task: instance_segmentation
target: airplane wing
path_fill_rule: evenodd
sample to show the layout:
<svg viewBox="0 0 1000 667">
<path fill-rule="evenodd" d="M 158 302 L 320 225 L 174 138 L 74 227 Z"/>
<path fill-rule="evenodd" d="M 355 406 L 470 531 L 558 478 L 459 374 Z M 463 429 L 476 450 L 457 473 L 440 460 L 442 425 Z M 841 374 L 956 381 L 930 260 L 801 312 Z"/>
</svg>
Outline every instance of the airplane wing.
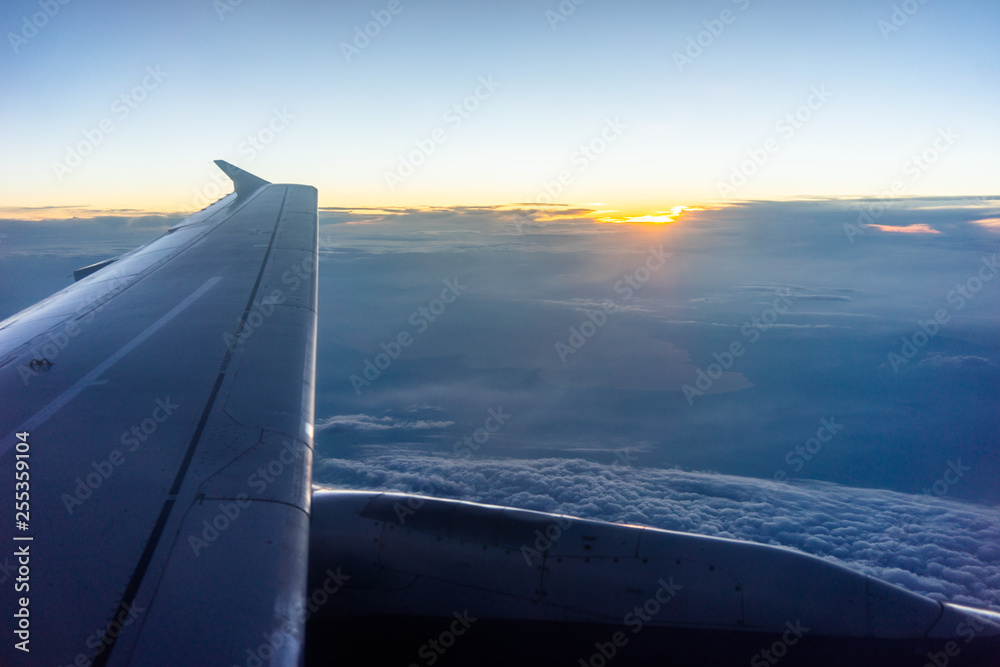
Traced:
<svg viewBox="0 0 1000 667">
<path fill-rule="evenodd" d="M 317 191 L 309 186 L 272 184 L 222 161 L 216 162 L 235 183 L 235 192 L 182 222 L 157 239 L 100 267 L 76 272 L 80 281 L 0 324 L 0 465 L 4 505 L 18 513 L 3 519 L 4 556 L 0 557 L 5 619 L 14 617 L 14 639 L 5 631 L 1 664 L 76 665 L 241 664 L 258 655 L 258 664 L 298 665 L 302 655 L 311 476 L 316 329 Z"/>
</svg>

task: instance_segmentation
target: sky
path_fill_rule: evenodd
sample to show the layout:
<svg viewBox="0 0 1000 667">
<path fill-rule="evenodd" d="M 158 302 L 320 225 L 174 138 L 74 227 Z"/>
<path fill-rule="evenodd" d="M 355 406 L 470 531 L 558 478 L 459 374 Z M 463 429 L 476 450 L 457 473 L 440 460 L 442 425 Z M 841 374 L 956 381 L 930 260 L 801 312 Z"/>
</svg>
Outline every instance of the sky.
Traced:
<svg viewBox="0 0 1000 667">
<path fill-rule="evenodd" d="M 1000 99 L 1000 45 L 995 41 L 1000 7 L 984 1 L 895 3 L 852 0 L 836 3 L 742 0 L 691 3 L 517 0 L 472 3 L 423 0 L 271 3 L 255 0 L 54 3 L 16 0 L 4 4 L 0 83 L 4 92 L 0 205 L 191 211 L 222 194 L 211 159 L 224 158 L 272 180 L 316 184 L 324 206 L 472 205 L 538 201 L 589 205 L 628 218 L 717 201 L 804 196 L 866 196 L 882 192 L 903 178 L 905 195 L 993 195 L 1000 143 L 995 114 Z"/>
<path fill-rule="evenodd" d="M 6 44 L 0 51 L 0 147 L 0 319 L 70 284 L 73 269 L 134 249 L 232 189 L 211 160 L 223 158 L 271 181 L 314 184 L 320 192 L 320 292 L 314 481 L 322 486 L 415 492 L 792 546 L 940 599 L 1000 609 L 998 430 L 1000 426 L 1000 224 L 998 102 L 1000 98 L 1000 5 L 984 2 L 605 2 L 261 2 L 8 2 L 2 19 Z"/>
</svg>

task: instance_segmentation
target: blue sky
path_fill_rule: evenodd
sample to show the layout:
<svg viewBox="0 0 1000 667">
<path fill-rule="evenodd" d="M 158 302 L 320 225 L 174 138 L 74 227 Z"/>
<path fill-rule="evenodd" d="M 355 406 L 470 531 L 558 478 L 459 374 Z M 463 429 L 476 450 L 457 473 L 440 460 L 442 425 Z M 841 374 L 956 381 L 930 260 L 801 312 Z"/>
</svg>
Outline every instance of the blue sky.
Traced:
<svg viewBox="0 0 1000 667">
<path fill-rule="evenodd" d="M 993 195 L 1000 143 L 995 114 L 1000 98 L 1000 44 L 995 40 L 1000 8 L 989 2 L 907 4 L 908 15 L 891 2 L 794 3 L 747 0 L 700 3 L 527 1 L 470 3 L 412 0 L 360 2 L 229 3 L 204 1 L 175 3 L 53 2 L 45 18 L 38 2 L 9 2 L 3 20 L 6 46 L 0 50 L 0 84 L 5 90 L 1 205 L 192 210 L 216 194 L 211 159 L 226 158 L 268 178 L 317 184 L 324 206 L 499 204 L 538 200 L 548 183 L 556 201 L 640 214 L 715 200 L 877 194 L 902 175 L 912 157 L 929 150 L 933 161 L 906 182 L 903 195 Z M 733 193 L 719 190 L 771 138 L 771 149 Z M 420 143 L 427 147 L 413 173 L 393 185 L 389 177 Z M 943 152 L 932 150 L 940 130 L 957 137 Z M 610 120 L 623 129 L 603 146 L 599 138 Z M 474 110 L 446 122 L 447 110 L 464 103 Z M 601 150 L 583 159 L 578 149 L 593 142 Z M 777 127 L 785 116 L 799 112 L 799 122 Z M 90 153 L 71 167 L 76 150 Z M 373 38 L 356 38 L 367 27 Z"/>
<path fill-rule="evenodd" d="M 987 2 L 720 0 L 699 3 L 526 0 L 469 3 L 416 0 L 320 3 L 206 0 L 166 3 L 15 0 L 4 5 L 1 62 L 0 319 L 68 285 L 74 269 L 135 248 L 232 189 L 211 160 L 223 158 L 272 181 L 315 184 L 322 208 L 315 482 L 341 488 L 395 489 L 783 544 L 832 559 L 934 597 L 1000 609 L 1000 552 L 997 548 L 1000 281 L 994 280 L 999 225 L 1000 5 Z M 400 333 L 412 333 L 414 344 L 360 391 L 352 379 Z M 469 288 L 423 333 L 411 318 L 440 293 L 447 279 Z M 891 357 L 940 309 L 951 318 L 905 365 L 895 368 Z M 513 416 L 469 458 L 455 448 L 499 408 Z M 736 341 L 747 348 L 702 394 L 685 393 Z M 609 302 L 619 309 L 573 354 L 558 351 Z M 659 246 L 671 255 L 627 298 L 616 286 L 639 273 Z M 844 425 L 807 460 L 802 454 L 824 421 Z M 665 220 L 686 205 L 676 225 L 608 225 L 594 221 Z M 784 294 L 793 304 L 771 324 L 755 325 Z M 950 295 L 988 273 L 962 309 Z"/>
</svg>

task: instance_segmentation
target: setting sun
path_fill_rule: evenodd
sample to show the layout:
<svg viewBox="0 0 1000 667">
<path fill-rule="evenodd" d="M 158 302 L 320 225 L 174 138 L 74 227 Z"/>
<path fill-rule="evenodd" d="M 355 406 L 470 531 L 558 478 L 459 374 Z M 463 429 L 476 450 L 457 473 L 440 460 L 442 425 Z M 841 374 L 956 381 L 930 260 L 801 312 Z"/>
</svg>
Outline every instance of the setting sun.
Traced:
<svg viewBox="0 0 1000 667">
<path fill-rule="evenodd" d="M 632 224 L 639 223 L 666 224 L 676 222 L 685 212 L 704 210 L 701 208 L 681 205 L 671 208 L 668 212 L 658 211 L 653 214 L 618 218 L 614 217 L 605 217 L 597 218 L 598 222 L 617 224 Z"/>
</svg>

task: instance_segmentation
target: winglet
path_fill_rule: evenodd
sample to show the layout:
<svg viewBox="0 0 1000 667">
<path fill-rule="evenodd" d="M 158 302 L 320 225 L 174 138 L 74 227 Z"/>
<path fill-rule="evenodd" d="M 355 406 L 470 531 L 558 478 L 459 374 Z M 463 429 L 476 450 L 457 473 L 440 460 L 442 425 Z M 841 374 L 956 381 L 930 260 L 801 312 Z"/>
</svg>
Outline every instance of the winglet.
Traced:
<svg viewBox="0 0 1000 667">
<path fill-rule="evenodd" d="M 270 182 L 241 169 L 223 160 L 214 160 L 215 164 L 233 181 L 236 194 L 238 198 L 248 195 Z"/>
</svg>

